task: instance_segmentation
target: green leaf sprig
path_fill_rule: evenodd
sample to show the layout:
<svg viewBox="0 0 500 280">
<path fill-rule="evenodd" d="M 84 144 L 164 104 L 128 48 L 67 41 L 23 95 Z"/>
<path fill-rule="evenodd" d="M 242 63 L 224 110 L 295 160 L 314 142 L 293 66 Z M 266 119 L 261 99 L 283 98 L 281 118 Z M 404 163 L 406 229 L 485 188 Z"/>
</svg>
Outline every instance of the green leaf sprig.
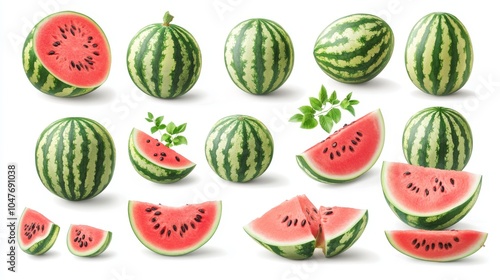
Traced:
<svg viewBox="0 0 500 280">
<path fill-rule="evenodd" d="M 305 105 L 298 108 L 301 113 L 298 113 L 292 116 L 289 120 L 291 122 L 300 122 L 303 129 L 313 129 L 319 124 L 325 132 L 330 133 L 334 125 L 335 124 L 340 122 L 342 114 L 340 108 L 349 112 L 354 116 L 356 114 L 353 106 L 359 104 L 359 101 L 352 99 L 352 92 L 347 95 L 343 100 L 339 100 L 335 90 L 329 96 L 326 89 L 322 84 L 318 97 L 309 97 L 309 101 L 310 105 Z"/>
<path fill-rule="evenodd" d="M 172 121 L 167 124 L 163 124 L 164 116 L 160 116 L 156 117 L 149 111 L 147 117 L 145 118 L 147 122 L 154 123 L 150 130 L 152 134 L 157 133 L 161 135 L 160 141 L 168 147 L 176 146 L 178 145 L 187 144 L 187 140 L 185 136 L 179 135 L 186 130 L 187 123 L 176 126 Z"/>
</svg>

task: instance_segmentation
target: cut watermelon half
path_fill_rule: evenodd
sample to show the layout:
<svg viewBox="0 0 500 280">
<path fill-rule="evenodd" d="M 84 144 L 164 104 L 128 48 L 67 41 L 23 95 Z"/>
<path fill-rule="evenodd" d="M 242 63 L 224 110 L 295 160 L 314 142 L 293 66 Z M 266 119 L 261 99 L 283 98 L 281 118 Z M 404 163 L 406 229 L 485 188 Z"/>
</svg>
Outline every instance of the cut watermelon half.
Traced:
<svg viewBox="0 0 500 280">
<path fill-rule="evenodd" d="M 446 170 L 428 167 L 424 167 L 395 162 L 383 162 L 381 172 L 381 184 L 386 201 L 394 213 L 405 223 L 416 228 L 434 230 L 447 228 L 453 225 L 463 218 L 473 207 L 479 195 L 483 176 L 463 171 Z"/>
<path fill-rule="evenodd" d="M 47 252 L 54 244 L 58 236 L 60 228 L 59 226 L 40 213 L 30 208 L 25 208 L 19 220 L 18 235 L 18 240 L 21 250 L 32 255 L 41 255 Z"/>
<path fill-rule="evenodd" d="M 319 210 L 321 221 L 321 233 L 318 239 L 318 247 L 322 248 L 323 252 L 326 257 L 333 257 L 345 251 L 353 245 L 362 235 L 366 227 L 368 220 L 368 210 L 345 207 L 340 207 L 336 206 L 332 207 L 327 207 L 321 206 Z"/>
<path fill-rule="evenodd" d="M 395 249 L 404 254 L 413 258 L 429 261 L 444 262 L 455 261 L 469 256 L 473 254 L 483 247 L 488 235 L 487 233 L 473 230 L 442 230 L 438 231 L 424 230 L 393 230 L 391 231 L 385 231 L 385 235 L 390 243 Z"/>
<path fill-rule="evenodd" d="M 302 153 L 296 156 L 297 163 L 304 172 L 312 178 L 318 181 L 326 183 L 338 183 L 352 180 L 357 178 L 366 172 L 375 164 L 379 157 L 383 148 L 385 139 L 385 127 L 383 117 L 379 108 L 336 131 L 321 142 L 316 144 Z"/>
<path fill-rule="evenodd" d="M 195 168 L 196 164 L 162 143 L 148 134 L 138 129 L 134 128 L 131 133 L 129 139 L 129 144 L 128 148 L 130 160 L 135 170 L 143 177 L 151 181 L 164 184 L 177 182 L 185 177 Z"/>
<path fill-rule="evenodd" d="M 108 247 L 111 241 L 112 237 L 112 232 L 105 230 L 86 225 L 70 225 L 67 235 L 67 246 L 70 252 L 76 256 L 87 257 L 94 257 L 99 255 L 105 251 Z"/>
<path fill-rule="evenodd" d="M 24 69 L 31 83 L 42 92 L 55 96 L 66 97 L 72 97 L 86 94 L 94 90 L 104 83 L 109 74 L 111 66 L 111 50 L 107 39 L 101 28 L 88 16 L 72 11 L 62 11 L 48 16 L 40 21 L 32 30 L 25 42 L 23 52 L 23 63 Z"/>
<path fill-rule="evenodd" d="M 131 226 L 136 236 L 143 245 L 158 254 L 174 256 L 187 254 L 196 250 L 209 241 L 215 232 L 219 224 L 222 211 L 222 201 L 209 201 L 198 204 L 188 204 L 184 206 L 177 207 L 154 204 L 146 202 L 134 201 L 129 201 L 128 206 L 128 213 Z"/>
<path fill-rule="evenodd" d="M 359 238 L 365 229 L 368 218 L 367 210 L 343 207 L 327 207 L 321 206 L 319 211 L 305 195 L 299 195 L 283 202 L 269 210 L 263 215 L 244 226 L 244 230 L 257 242 L 270 251 L 288 259 L 306 259 L 312 257 L 316 248 L 322 248 L 325 256 L 330 257 L 337 255 L 351 247 Z"/>
</svg>

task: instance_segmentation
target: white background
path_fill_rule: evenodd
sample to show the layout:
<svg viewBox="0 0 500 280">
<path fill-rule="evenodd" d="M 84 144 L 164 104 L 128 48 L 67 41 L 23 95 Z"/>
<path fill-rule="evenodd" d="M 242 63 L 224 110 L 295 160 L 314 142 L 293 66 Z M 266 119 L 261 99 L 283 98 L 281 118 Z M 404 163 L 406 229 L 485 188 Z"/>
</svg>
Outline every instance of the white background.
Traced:
<svg viewBox="0 0 500 280">
<path fill-rule="evenodd" d="M 500 76 L 497 69 L 498 31 L 493 23 L 498 16 L 494 7 L 470 1 L 434 1 L 427 3 L 400 0 L 354 1 L 194 0 L 188 1 L 96 1 L 42 0 L 5 2 L 0 3 L 1 49 L 0 102 L 1 122 L 0 153 L 2 186 L 6 187 L 7 164 L 13 162 L 18 164 L 18 216 L 24 207 L 36 209 L 61 226 L 60 235 L 53 248 L 43 256 L 31 256 L 17 250 L 17 273 L 7 272 L 6 261 L 1 264 L 2 279 L 27 279 L 31 277 L 111 280 L 196 278 L 205 276 L 244 279 L 313 279 L 347 277 L 358 279 L 380 276 L 390 279 L 498 279 L 499 244 L 498 209 L 498 149 L 493 149 L 499 100 Z M 401 145 L 402 128 L 410 116 L 421 109 L 438 105 L 454 108 L 466 116 L 473 130 L 474 146 L 472 157 L 465 170 L 483 175 L 483 187 L 477 203 L 468 215 L 452 228 L 486 231 L 489 235 L 486 246 L 471 257 L 453 263 L 434 263 L 415 260 L 401 254 L 391 247 L 384 236 L 384 229 L 408 229 L 389 209 L 382 194 L 379 177 L 382 160 L 404 161 Z M 110 76 L 103 86 L 93 93 L 74 99 L 55 98 L 38 92 L 28 81 L 22 68 L 21 53 L 24 38 L 35 23 L 45 15 L 61 10 L 74 10 L 91 16 L 105 31 L 112 49 L 112 66 Z M 385 147 L 376 165 L 361 178 L 348 184 L 329 185 L 316 182 L 304 174 L 295 162 L 295 156 L 328 135 L 319 128 L 307 132 L 287 120 L 318 91 L 323 83 L 329 91 L 336 89 L 341 98 L 351 91 L 361 103 L 355 107 L 358 117 L 381 107 L 386 126 Z M 67 116 L 81 116 L 95 119 L 107 127 L 113 136 L 117 152 L 117 164 L 112 182 L 102 194 L 90 201 L 70 202 L 53 195 L 39 182 L 34 165 L 34 148 L 39 134 L 51 122 Z M 280 202 L 299 194 L 305 194 L 317 205 L 365 208 L 369 210 L 369 222 L 363 235 L 347 252 L 327 260 L 318 249 L 313 258 L 305 261 L 293 261 L 276 256 L 259 245 L 246 235 L 241 227 Z M 145 95 L 135 88 L 126 71 L 125 56 L 130 39 L 142 26 L 161 21 L 167 8 L 175 16 L 174 23 L 183 26 L 195 36 L 202 50 L 203 66 L 199 81 L 189 93 L 175 100 L 160 100 Z M 454 14 L 465 24 L 471 36 L 476 57 L 471 78 L 462 90 L 448 97 L 436 97 L 420 92 L 408 79 L 404 66 L 404 47 L 411 28 L 423 16 L 432 11 L 445 11 Z M 395 33 L 395 49 L 391 60 L 383 72 L 372 81 L 359 85 L 342 84 L 329 79 L 316 65 L 312 53 L 315 40 L 324 28 L 339 17 L 360 12 L 379 15 L 389 23 Z M 292 74 L 282 88 L 267 96 L 254 96 L 240 91 L 231 81 L 225 70 L 223 52 L 226 36 L 237 23 L 252 17 L 264 17 L 278 22 L 290 35 L 294 44 L 296 60 Z M 135 237 L 128 222 L 127 203 L 129 199 L 176 205 L 218 199 L 223 200 L 223 215 L 217 232 L 207 244 L 191 254 L 180 257 L 160 256 L 146 249 Z M 269 169 L 259 178 L 247 184 L 228 183 L 213 174 L 204 157 L 204 141 L 212 125 L 219 119 L 230 114 L 247 114 L 258 118 L 268 126 L 275 140 L 275 154 Z M 178 123 L 187 122 L 186 136 L 190 145 L 175 148 L 198 165 L 184 180 L 172 185 L 158 185 L 145 180 L 134 171 L 127 155 L 127 137 L 133 127 L 150 129 L 144 118 L 149 111 Z M 96 259 L 79 258 L 70 254 L 65 245 L 66 231 L 71 223 L 87 224 L 113 231 L 113 239 L 107 251 Z M 1 259 L 6 259 L 7 227 L 0 226 Z M 0 192 L 2 218 L 6 212 L 6 190 Z M 342 122 L 351 122 L 354 118 L 345 113 Z"/>
</svg>

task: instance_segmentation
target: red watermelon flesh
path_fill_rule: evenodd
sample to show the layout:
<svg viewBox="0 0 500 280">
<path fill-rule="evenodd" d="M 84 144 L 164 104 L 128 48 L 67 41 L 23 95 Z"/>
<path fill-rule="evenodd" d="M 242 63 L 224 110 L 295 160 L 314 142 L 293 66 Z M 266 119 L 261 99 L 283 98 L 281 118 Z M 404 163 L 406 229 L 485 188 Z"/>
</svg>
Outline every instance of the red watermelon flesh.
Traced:
<svg viewBox="0 0 500 280">
<path fill-rule="evenodd" d="M 488 234 L 484 232 L 469 230 L 441 230 L 437 231 L 433 230 L 394 230 L 385 232 L 387 239 L 393 247 L 402 253 L 414 258 L 423 260 L 444 262 L 449 261 L 454 261 L 468 256 L 474 253 L 484 246 Z"/>
<path fill-rule="evenodd" d="M 75 255 L 80 256 L 87 256 L 91 257 L 99 255 L 106 250 L 110 243 L 113 234 L 109 231 L 101 229 L 86 225 L 70 225 L 67 236 L 67 244 L 69 251 Z"/>
<path fill-rule="evenodd" d="M 342 182 L 352 180 L 360 176 L 370 169 L 378 159 L 384 145 L 385 133 L 385 128 L 383 118 L 380 110 L 375 110 L 338 130 L 319 143 L 316 144 L 297 156 L 297 162 L 307 175 L 318 181 L 328 183 Z"/>
<path fill-rule="evenodd" d="M 166 255 L 183 255 L 191 252 L 199 248 L 209 240 L 215 232 L 219 224 L 221 215 L 222 207 L 221 201 L 209 201 L 198 204 L 188 204 L 183 206 L 175 207 L 136 201 L 129 201 L 128 211 L 130 224 L 137 238 L 149 249 L 159 254 Z"/>
<path fill-rule="evenodd" d="M 111 54 L 109 45 L 107 39 L 102 31 L 97 24 L 87 17 L 78 13 L 69 12 L 62 12 L 47 18 L 38 25 L 35 41 L 35 51 L 44 66 L 59 79 L 66 83 L 77 87 L 88 88 L 96 87 L 102 84 L 106 79 L 109 73 L 111 64 Z"/>
</svg>

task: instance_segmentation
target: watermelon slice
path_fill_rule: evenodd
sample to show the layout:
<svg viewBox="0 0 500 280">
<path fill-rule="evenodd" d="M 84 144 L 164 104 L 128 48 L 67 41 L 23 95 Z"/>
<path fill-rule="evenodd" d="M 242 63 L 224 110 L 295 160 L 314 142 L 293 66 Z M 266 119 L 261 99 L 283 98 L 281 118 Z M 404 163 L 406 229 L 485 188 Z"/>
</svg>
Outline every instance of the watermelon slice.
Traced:
<svg viewBox="0 0 500 280">
<path fill-rule="evenodd" d="M 32 84 L 40 91 L 53 96 L 66 97 L 72 97 L 84 95 L 94 90 L 103 84 L 109 75 L 111 64 L 111 50 L 107 39 L 101 28 L 88 16 L 72 11 L 62 11 L 48 16 L 43 19 L 32 29 L 25 42 L 23 52 L 23 64 L 26 75 Z"/>
<path fill-rule="evenodd" d="M 297 163 L 304 172 L 312 178 L 318 181 L 326 183 L 338 183 L 352 180 L 359 177 L 370 169 L 378 159 L 383 148 L 385 137 L 385 127 L 383 117 L 379 108 L 336 131 L 321 142 L 316 144 L 302 153 L 296 156 Z"/>
<path fill-rule="evenodd" d="M 383 162 L 381 173 L 381 182 L 384 195 L 387 202 L 394 213 L 405 223 L 416 228 L 434 230 L 449 228 L 467 215 L 476 202 L 481 188 L 482 176 L 464 171 L 445 170 L 428 167 L 423 167 L 397 162 Z"/>
<path fill-rule="evenodd" d="M 99 255 L 105 251 L 108 247 L 111 241 L 112 237 L 112 232 L 93 227 L 86 225 L 70 225 L 67 235 L 67 247 L 71 253 L 77 256 L 86 257 L 94 257 Z"/>
<path fill-rule="evenodd" d="M 247 234 L 260 244 L 269 250 L 283 257 L 291 259 L 306 259 L 312 256 L 316 247 L 316 238 L 319 233 L 319 222 L 320 218 L 316 208 L 304 194 L 285 201 L 268 211 L 262 216 L 243 227 Z"/>
<path fill-rule="evenodd" d="M 178 181 L 185 177 L 195 168 L 196 164 L 170 148 L 166 146 L 148 134 L 138 129 L 134 128 L 131 133 L 129 139 L 129 144 L 128 148 L 130 160 L 135 170 L 143 177 L 151 181 L 164 184 L 177 182 Z"/>
<path fill-rule="evenodd" d="M 321 206 L 319 211 L 305 195 L 299 195 L 283 202 L 269 210 L 260 217 L 252 221 L 243 227 L 247 234 L 264 247 L 270 251 L 288 259 L 306 259 L 313 256 L 315 248 L 322 247 L 325 257 L 331 257 L 337 255 L 346 250 L 356 242 L 363 232 L 366 226 L 368 218 L 367 210 L 342 207 L 327 207 Z"/>
<path fill-rule="evenodd" d="M 332 207 L 327 207 L 321 206 L 319 210 L 321 221 L 321 233 L 318 239 L 318 247 L 322 248 L 323 252 L 326 257 L 333 257 L 345 251 L 349 248 L 359 239 L 367 225 L 368 219 L 368 210 L 336 206 Z"/>
<path fill-rule="evenodd" d="M 413 258 L 430 261 L 443 262 L 455 261 L 464 258 L 473 254 L 483 247 L 488 235 L 487 233 L 473 230 L 443 230 L 439 231 L 423 230 L 394 230 L 390 231 L 385 231 L 386 236 L 391 245 L 400 252 Z"/>
<path fill-rule="evenodd" d="M 215 232 L 220 222 L 222 207 L 222 201 L 209 201 L 198 204 L 188 204 L 184 206 L 177 207 L 153 204 L 147 202 L 129 201 L 128 206 L 128 212 L 130 224 L 136 236 L 143 245 L 158 254 L 174 256 L 187 254 L 196 250 L 209 241 Z"/>
<path fill-rule="evenodd" d="M 45 253 L 54 245 L 59 233 L 60 227 L 40 213 L 30 208 L 25 208 L 19 220 L 18 237 L 19 246 L 23 252 L 33 255 L 41 255 Z"/>
</svg>

